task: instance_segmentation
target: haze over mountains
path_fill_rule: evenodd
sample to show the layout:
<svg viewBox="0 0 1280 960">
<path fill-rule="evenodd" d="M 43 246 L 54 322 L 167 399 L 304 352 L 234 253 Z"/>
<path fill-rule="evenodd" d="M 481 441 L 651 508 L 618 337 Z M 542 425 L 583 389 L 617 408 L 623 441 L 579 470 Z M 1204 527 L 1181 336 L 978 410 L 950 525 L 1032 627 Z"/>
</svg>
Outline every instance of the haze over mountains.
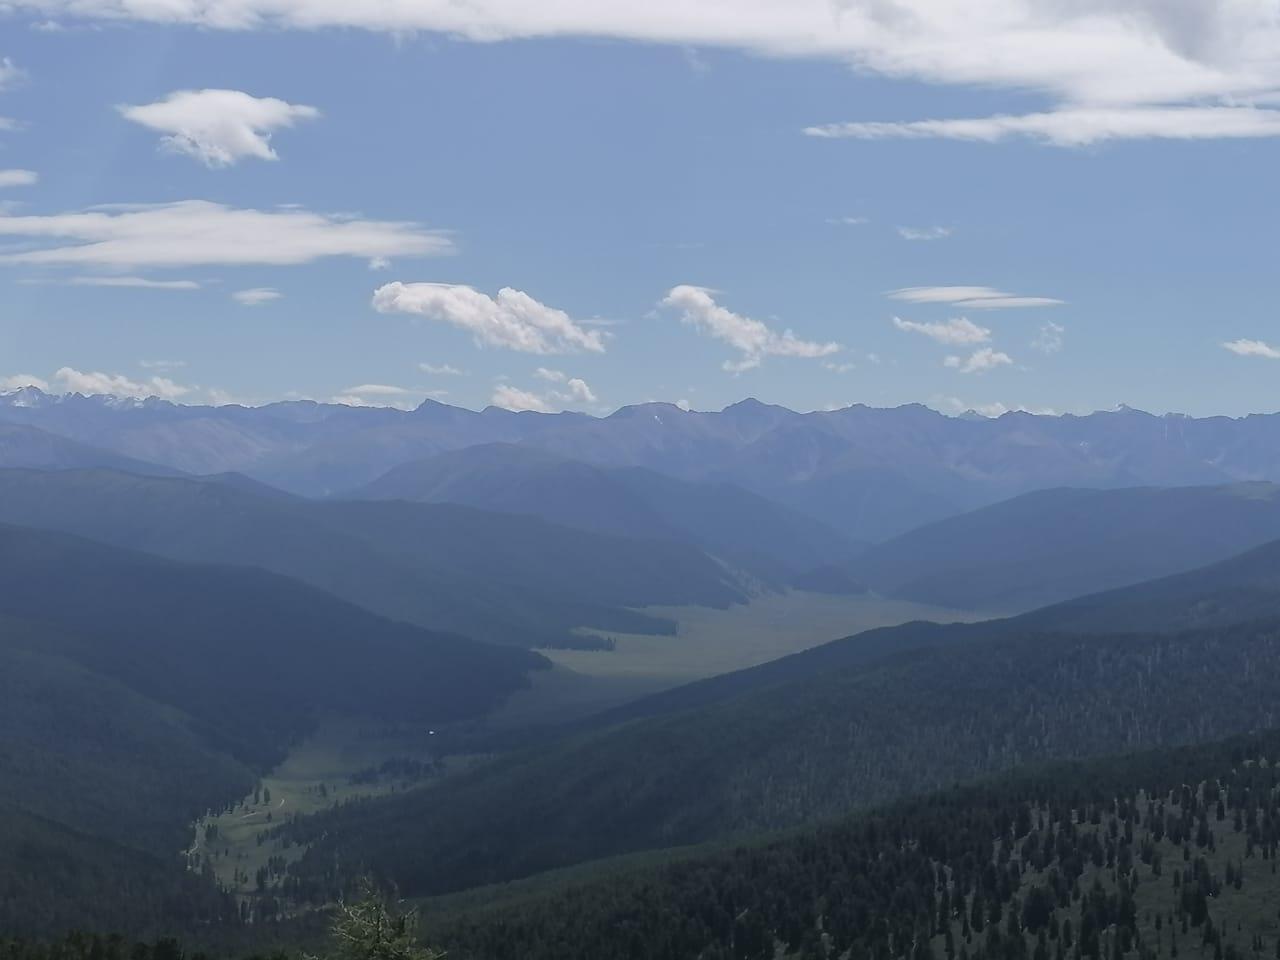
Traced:
<svg viewBox="0 0 1280 960">
<path fill-rule="evenodd" d="M 1129 409 L 1079 416 L 1041 416 L 1013 411 L 997 418 L 949 417 L 917 405 L 882 410 L 864 406 L 802 414 L 748 399 L 717 413 L 690 412 L 662 402 L 626 407 L 603 419 L 579 414 L 515 413 L 494 407 L 474 412 L 428 400 L 413 412 L 293 401 L 253 408 L 184 406 L 156 399 L 138 401 L 74 395 L 51 396 L 29 387 L 0 397 L 0 421 L 35 428 L 116 454 L 196 475 L 241 472 L 272 485 L 311 496 L 350 493 L 398 466 L 461 448 L 493 443 L 517 443 L 601 467 L 641 467 L 687 481 L 726 481 L 806 513 L 854 540 L 878 541 L 933 520 L 1030 491 L 1063 486 L 1105 488 L 1144 485 L 1172 486 L 1280 479 L 1280 415 L 1256 415 L 1239 419 L 1154 416 Z"/>
<path fill-rule="evenodd" d="M 429 402 L 414 412 L 299 403 L 215 408 L 22 392 L 0 396 L 0 850 L 0 922 L 39 933 L 119 916 L 124 930 L 295 935 L 294 928 L 369 877 L 408 897 L 479 896 L 487 884 L 514 882 L 554 890 L 558 871 L 631 871 L 629 857 L 685 858 L 684 846 L 747 843 L 780 828 L 814 834 L 830 818 L 1033 763 L 1187 744 L 1280 726 L 1271 695 L 1280 679 L 1280 502 L 1272 418 L 1193 420 L 1122 411 L 1082 417 L 946 417 L 921 407 L 803 414 L 748 401 L 710 415 L 653 403 L 600 417 L 467 411 Z M 702 644 L 737 670 L 663 674 L 664 665 Z M 776 658 L 752 656 L 762 635 Z"/>
</svg>

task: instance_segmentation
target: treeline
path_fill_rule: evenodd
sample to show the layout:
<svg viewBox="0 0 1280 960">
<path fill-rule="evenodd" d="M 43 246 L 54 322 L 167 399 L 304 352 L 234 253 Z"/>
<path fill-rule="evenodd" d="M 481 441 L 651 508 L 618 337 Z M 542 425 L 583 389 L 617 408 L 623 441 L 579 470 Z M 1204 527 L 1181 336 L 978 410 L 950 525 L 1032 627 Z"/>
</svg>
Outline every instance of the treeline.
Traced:
<svg viewBox="0 0 1280 960">
<path fill-rule="evenodd" d="M 1077 758 L 1209 740 L 1280 724 L 1273 692 L 1280 687 L 1280 624 L 1275 621 L 1175 635 L 1075 636 L 1033 632 L 903 654 L 867 666 L 798 680 L 699 709 L 631 722 L 518 752 L 448 781 L 447 785 L 348 805 L 280 827 L 274 842 L 310 845 L 284 882 L 287 895 L 305 902 L 326 902 L 364 871 L 385 878 L 410 895 L 430 895 L 533 875 L 537 872 L 634 851 L 697 843 L 822 821 L 861 808 L 1043 760 Z"/>
<path fill-rule="evenodd" d="M 772 960 L 779 955 L 814 960 L 1103 960 L 1192 957 L 1219 960 L 1280 956 L 1280 879 L 1276 873 L 1280 825 L 1280 732 L 1222 743 L 1060 766 L 895 804 L 836 826 L 540 893 L 535 888 L 514 898 L 495 890 L 493 907 L 426 906 L 425 938 L 447 948 L 450 960 Z"/>
</svg>

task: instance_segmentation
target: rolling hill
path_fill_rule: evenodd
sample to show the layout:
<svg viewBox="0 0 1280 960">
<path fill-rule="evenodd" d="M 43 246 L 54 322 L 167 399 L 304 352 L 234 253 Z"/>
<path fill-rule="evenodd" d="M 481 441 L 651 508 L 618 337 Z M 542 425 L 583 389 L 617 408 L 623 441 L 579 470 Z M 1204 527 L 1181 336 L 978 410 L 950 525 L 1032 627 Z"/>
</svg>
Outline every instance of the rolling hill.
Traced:
<svg viewBox="0 0 1280 960">
<path fill-rule="evenodd" d="M 1114 490 L 1058 489 L 1035 492 L 928 525 L 871 548 L 852 562 L 852 574 L 889 596 L 964 609 L 1001 610 L 1012 613 L 1205 566 L 1280 537 L 1280 487 L 1270 483 L 1247 483 L 1213 487 L 1137 488 Z"/>
<path fill-rule="evenodd" d="M 0 520 L 64 531 L 181 560 L 255 566 L 297 579 L 390 618 L 491 642 L 532 647 L 588 645 L 600 642 L 577 632 L 580 626 L 620 632 L 665 632 L 674 628 L 670 621 L 631 609 L 652 604 L 725 606 L 745 598 L 732 573 L 694 547 L 671 541 L 624 538 L 558 526 L 534 517 L 494 513 L 461 506 L 397 502 L 314 502 L 238 483 L 146 477 L 108 471 L 13 471 L 0 471 Z"/>
</svg>

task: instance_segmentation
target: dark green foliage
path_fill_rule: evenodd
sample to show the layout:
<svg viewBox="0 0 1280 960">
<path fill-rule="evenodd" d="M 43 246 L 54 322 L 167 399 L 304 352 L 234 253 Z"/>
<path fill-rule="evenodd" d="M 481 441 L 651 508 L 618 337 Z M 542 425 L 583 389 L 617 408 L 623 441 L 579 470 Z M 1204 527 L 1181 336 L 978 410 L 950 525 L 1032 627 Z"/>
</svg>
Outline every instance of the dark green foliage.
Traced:
<svg viewBox="0 0 1280 960">
<path fill-rule="evenodd" d="M 1136 854 L 1137 847 L 1170 848 L 1171 840 L 1154 832 L 1167 821 L 1183 829 L 1196 819 L 1210 791 L 1223 789 L 1233 805 L 1254 815 L 1259 846 L 1274 852 L 1280 837 L 1280 796 L 1277 792 L 1280 732 L 1221 743 L 1052 767 L 902 802 L 834 826 L 692 857 L 676 858 L 662 867 L 619 868 L 596 879 L 531 887 L 427 905 L 424 935 L 456 960 L 583 960 L 591 958 L 773 958 L 779 950 L 789 957 L 936 958 L 959 943 L 970 960 L 999 960 L 1068 955 L 1088 958 L 1153 957 L 1171 949 L 1170 937 L 1149 919 L 1152 910 L 1186 919 L 1206 952 L 1184 935 L 1184 952 L 1225 957 L 1276 938 L 1280 925 L 1220 885 L 1213 865 L 1200 858 L 1176 890 Z M 1230 927 L 1213 917 L 1239 916 Z M 1271 878 L 1257 863 L 1253 875 Z"/>
<path fill-rule="evenodd" d="M 133 933 L 156 929 L 185 929 L 220 914 L 226 905 L 208 880 L 187 873 L 183 857 L 193 820 L 242 796 L 322 712 L 347 711 L 388 719 L 438 721 L 475 716 L 521 686 L 543 659 L 530 652 L 490 646 L 389 621 L 296 582 L 260 570 L 183 564 L 42 530 L 0 527 L 0 883 L 0 930 L 55 932 L 80 924 Z"/>
<path fill-rule="evenodd" d="M 626 723 L 510 756 L 437 788 L 366 803 L 294 823 L 285 835 L 317 843 L 297 869 L 301 895 L 342 882 L 334 863 L 392 878 L 407 892 L 425 894 L 502 880 L 627 851 L 694 843 L 733 834 L 786 827 L 1045 758 L 1086 756 L 1225 735 L 1274 723 L 1272 692 L 1280 683 L 1280 625 L 1275 622 L 1173 636 L 1077 637 L 1027 634 L 906 654 L 858 669 L 809 677 L 692 711 Z"/>
</svg>

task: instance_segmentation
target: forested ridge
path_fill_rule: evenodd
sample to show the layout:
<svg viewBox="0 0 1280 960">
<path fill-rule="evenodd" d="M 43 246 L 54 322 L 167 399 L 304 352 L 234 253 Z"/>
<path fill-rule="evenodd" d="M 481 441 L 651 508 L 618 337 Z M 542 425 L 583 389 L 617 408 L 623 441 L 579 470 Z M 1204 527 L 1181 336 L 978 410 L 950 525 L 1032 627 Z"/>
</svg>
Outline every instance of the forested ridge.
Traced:
<svg viewBox="0 0 1280 960">
<path fill-rule="evenodd" d="M 1195 742 L 1274 725 L 1278 718 L 1274 691 L 1280 683 L 1280 621 L 1172 635 L 1071 636 L 1029 633 L 983 642 L 911 652 L 860 668 L 784 684 L 702 709 L 624 724 L 511 755 L 450 782 L 448 790 L 432 788 L 346 806 L 278 828 L 278 842 L 312 845 L 283 883 L 300 900 L 327 899 L 353 874 L 366 870 L 394 881 L 407 893 L 428 894 L 510 879 L 627 851 L 694 843 L 821 820 L 861 807 L 1044 759 L 1093 756 L 1147 747 Z"/>
<path fill-rule="evenodd" d="M 618 874 L 542 893 L 535 888 L 514 898 L 494 890 L 494 905 L 457 908 L 447 900 L 425 903 L 425 939 L 447 947 L 452 960 L 678 960 L 770 960 L 776 958 L 1035 960 L 1153 958 L 1271 958 L 1280 955 L 1280 878 L 1276 874 L 1280 826 L 1280 733 L 1272 731 L 1217 743 L 1053 766 L 903 801 L 828 827 Z"/>
</svg>

